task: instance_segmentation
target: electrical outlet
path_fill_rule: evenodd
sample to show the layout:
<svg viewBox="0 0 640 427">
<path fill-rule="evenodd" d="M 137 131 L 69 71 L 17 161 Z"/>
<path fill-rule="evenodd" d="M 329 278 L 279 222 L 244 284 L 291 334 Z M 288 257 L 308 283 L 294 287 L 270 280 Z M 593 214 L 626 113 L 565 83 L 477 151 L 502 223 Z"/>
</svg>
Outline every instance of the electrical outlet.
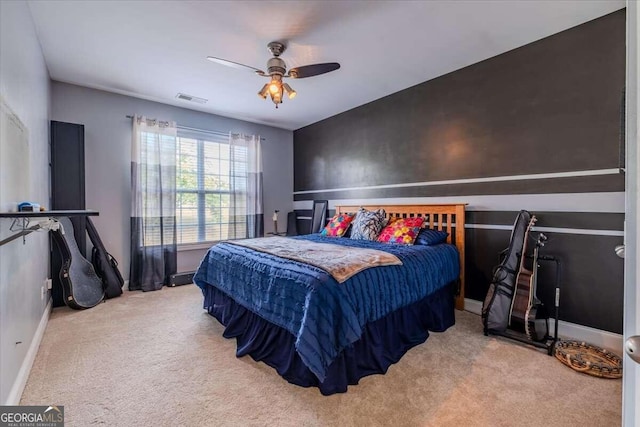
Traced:
<svg viewBox="0 0 640 427">
<path fill-rule="evenodd" d="M 52 288 L 52 279 L 46 279 L 45 281 L 46 285 L 46 289 L 51 290 Z"/>
<path fill-rule="evenodd" d="M 46 297 L 48 293 L 48 290 L 52 288 L 52 280 L 48 278 L 46 278 L 45 277 L 44 282 L 41 288 L 41 300 L 45 300 Z"/>
</svg>

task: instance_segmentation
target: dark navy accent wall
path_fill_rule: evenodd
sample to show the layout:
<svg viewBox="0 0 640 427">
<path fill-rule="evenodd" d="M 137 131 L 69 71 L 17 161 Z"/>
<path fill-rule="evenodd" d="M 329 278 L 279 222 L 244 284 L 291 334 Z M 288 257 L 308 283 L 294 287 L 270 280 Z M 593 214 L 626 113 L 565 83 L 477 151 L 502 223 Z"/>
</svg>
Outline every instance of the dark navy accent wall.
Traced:
<svg viewBox="0 0 640 427">
<path fill-rule="evenodd" d="M 399 92 L 295 131 L 294 136 L 294 200 L 300 209 L 310 209 L 304 204 L 316 199 L 328 199 L 335 205 L 342 199 L 375 199 L 414 198 L 454 196 L 461 203 L 466 196 L 566 194 L 569 199 L 579 193 L 594 196 L 624 192 L 624 175 L 616 172 L 620 164 L 622 100 L 625 78 L 625 9 Z M 540 217 L 539 226 L 558 229 L 547 233 L 550 238 L 545 251 L 560 257 L 563 263 L 561 319 L 571 322 L 618 333 L 622 332 L 623 262 L 612 252 L 615 246 L 622 243 L 623 209 L 603 206 L 598 213 L 564 208 L 564 212 L 533 212 Z M 503 206 L 494 210 L 470 208 L 467 214 L 467 297 L 482 301 L 486 292 L 493 268 L 498 262 L 498 252 L 508 246 L 510 231 L 499 228 L 511 225 L 520 206 L 515 203 L 506 210 Z M 427 184 L 437 181 L 607 170 L 587 176 L 564 176 L 535 179 Z M 539 297 L 552 305 L 551 286 L 555 272 L 551 266 L 545 266 L 539 275 L 542 285 Z M 379 185 L 393 185 L 385 188 L 365 188 Z M 410 183 L 428 183 L 424 185 L 402 186 Z"/>
<path fill-rule="evenodd" d="M 614 168 L 619 167 L 621 102 L 625 81 L 625 12 L 620 11 L 421 84 L 294 131 L 295 168 L 294 173 L 294 191 L 300 191 L 387 184 Z M 590 192 L 578 180 L 565 187 L 562 192 Z M 620 179 L 597 191 L 622 190 L 624 181 Z M 536 190 L 537 182 L 530 182 L 531 192 L 545 192 Z M 514 191 L 507 187 L 497 194 L 509 194 Z M 529 193 L 529 188 L 518 188 L 517 193 Z M 432 187 L 421 189 L 427 194 Z"/>
</svg>

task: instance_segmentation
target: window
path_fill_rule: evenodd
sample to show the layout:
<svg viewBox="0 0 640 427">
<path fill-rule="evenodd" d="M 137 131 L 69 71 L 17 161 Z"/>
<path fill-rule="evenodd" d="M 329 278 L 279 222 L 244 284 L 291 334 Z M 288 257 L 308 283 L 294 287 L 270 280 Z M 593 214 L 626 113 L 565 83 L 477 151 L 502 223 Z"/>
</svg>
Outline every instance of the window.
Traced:
<svg viewBox="0 0 640 427">
<path fill-rule="evenodd" d="M 192 244 L 247 237 L 246 193 L 247 189 L 247 166 L 248 158 L 247 147 L 241 146 L 231 147 L 226 136 L 182 131 L 179 128 L 177 142 L 176 201 L 177 241 L 178 245 Z"/>
</svg>

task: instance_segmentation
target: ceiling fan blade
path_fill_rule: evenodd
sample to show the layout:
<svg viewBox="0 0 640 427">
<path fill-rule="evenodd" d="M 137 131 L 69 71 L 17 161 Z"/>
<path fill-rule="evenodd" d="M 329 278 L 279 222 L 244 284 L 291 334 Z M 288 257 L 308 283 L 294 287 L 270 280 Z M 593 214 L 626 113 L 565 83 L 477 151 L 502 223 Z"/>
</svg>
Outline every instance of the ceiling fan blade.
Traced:
<svg viewBox="0 0 640 427">
<path fill-rule="evenodd" d="M 265 75 L 264 71 L 250 66 L 238 63 L 228 60 L 211 56 L 208 56 L 207 59 L 212 62 L 238 69 L 246 70 L 247 69 L 251 70 L 260 75 Z"/>
<path fill-rule="evenodd" d="M 340 68 L 340 63 L 327 63 L 315 64 L 297 67 L 293 68 L 289 70 L 288 77 L 295 78 L 305 78 L 315 76 L 334 71 Z"/>
</svg>

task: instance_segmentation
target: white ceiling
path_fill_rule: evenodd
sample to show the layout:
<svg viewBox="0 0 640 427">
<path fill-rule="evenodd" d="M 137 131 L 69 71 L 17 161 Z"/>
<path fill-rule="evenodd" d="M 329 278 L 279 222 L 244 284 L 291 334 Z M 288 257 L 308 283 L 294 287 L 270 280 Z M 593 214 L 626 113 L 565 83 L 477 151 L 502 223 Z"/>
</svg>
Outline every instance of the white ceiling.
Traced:
<svg viewBox="0 0 640 427">
<path fill-rule="evenodd" d="M 52 79 L 288 129 L 296 129 L 433 78 L 515 48 L 622 8 L 625 0 L 443 1 L 365 1 L 29 1 L 30 7 L 49 71 Z M 299 94 L 294 100 L 285 99 L 277 111 L 272 101 L 260 99 L 256 94 L 267 80 L 250 72 L 227 67 L 207 61 L 206 56 L 216 56 L 263 69 L 270 55 L 265 46 L 272 40 L 286 41 L 289 46 L 282 56 L 289 68 L 321 62 L 340 62 L 341 70 L 315 77 L 288 81 Z M 175 99 L 178 92 L 208 99 L 208 104 L 201 105 Z"/>
</svg>

